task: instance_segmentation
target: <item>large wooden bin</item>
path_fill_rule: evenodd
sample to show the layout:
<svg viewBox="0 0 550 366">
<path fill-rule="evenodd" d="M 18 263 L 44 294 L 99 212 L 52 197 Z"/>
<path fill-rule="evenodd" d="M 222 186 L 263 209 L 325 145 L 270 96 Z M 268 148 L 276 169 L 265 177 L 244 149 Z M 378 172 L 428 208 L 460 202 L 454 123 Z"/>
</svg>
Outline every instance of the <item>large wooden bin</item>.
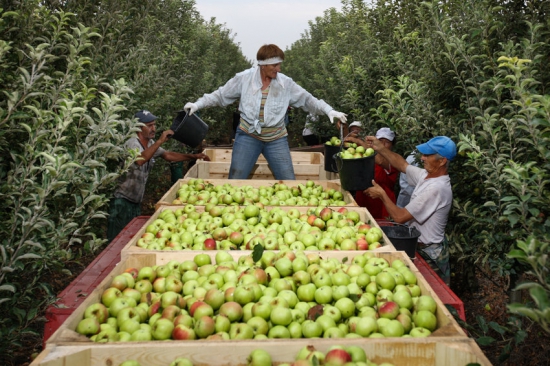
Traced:
<svg viewBox="0 0 550 366">
<path fill-rule="evenodd" d="M 255 188 L 264 187 L 270 187 L 277 183 L 286 185 L 289 187 L 294 187 L 300 184 L 306 184 L 308 180 L 240 180 L 234 179 L 230 180 L 223 178 L 218 179 L 212 178 L 204 178 L 205 183 L 209 183 L 215 185 L 222 185 L 228 183 L 235 187 L 251 186 Z M 315 179 L 314 183 L 321 186 L 325 189 L 335 189 L 343 194 L 343 199 L 347 206 L 358 206 L 352 195 L 347 191 L 342 188 L 339 180 L 334 180 L 326 181 Z M 183 179 L 179 179 L 161 198 L 156 204 L 156 209 L 163 205 L 173 205 L 173 201 L 177 198 L 177 193 L 183 184 L 187 183 L 192 179 L 197 177 L 186 177 Z"/>
<path fill-rule="evenodd" d="M 157 219 L 159 218 L 160 213 L 164 210 L 170 210 L 175 211 L 182 208 L 182 206 L 171 205 L 169 206 L 159 206 L 156 211 L 133 237 L 124 247 L 122 250 L 122 254 L 150 252 L 150 250 L 142 248 L 136 245 L 138 241 L 146 231 L 147 226 L 153 223 Z M 378 223 L 372 217 L 366 209 L 361 207 L 345 207 L 349 211 L 354 211 L 359 213 L 360 220 L 374 227 L 379 227 Z M 384 238 L 379 242 L 383 245 L 373 251 L 382 251 L 386 252 L 391 251 L 397 251 L 384 232 L 382 232 Z M 308 207 L 300 206 L 277 206 L 284 210 L 288 210 L 292 208 L 296 208 L 301 212 L 307 212 Z M 205 206 L 196 206 L 196 212 L 204 212 Z M 347 251 L 352 255 L 357 252 L 352 251 Z M 273 207 L 266 206 L 267 211 Z M 331 209 L 338 209 L 336 206 Z M 325 251 L 319 251 L 319 253 L 323 253 Z M 192 250 L 183 250 L 189 252 Z M 358 250 L 357 253 L 361 253 Z"/>
<path fill-rule="evenodd" d="M 291 156 L 293 165 L 312 164 L 324 164 L 324 155 L 319 152 L 314 152 L 290 151 Z M 231 163 L 232 149 L 228 148 L 224 149 L 210 149 L 206 148 L 208 149 L 204 149 L 203 153 L 209 156 L 211 162 L 224 162 Z M 261 153 L 256 163 L 267 163 L 267 161 Z"/>
<path fill-rule="evenodd" d="M 86 337 L 77 333 L 75 329 L 82 318 L 85 310 L 89 305 L 100 302 L 103 291 L 109 287 L 114 276 L 122 273 L 127 269 L 133 267 L 137 268 L 165 264 L 174 260 L 181 262 L 188 259 L 192 259 L 199 253 L 206 253 L 210 255 L 214 264 L 217 251 L 193 252 L 178 251 L 180 252 L 157 251 L 140 254 L 132 254 L 124 255 L 120 263 L 97 287 L 67 319 L 61 326 L 50 338 L 47 342 L 48 345 L 97 345 Z M 427 338 L 440 338 L 449 340 L 466 338 L 466 335 L 434 291 L 404 252 L 374 252 L 374 256 L 386 259 L 391 263 L 398 259 L 402 261 L 413 271 L 417 278 L 417 283 L 422 293 L 432 296 L 436 302 L 437 308 L 435 313 L 439 327 Z M 335 251 L 319 252 L 321 258 L 335 258 L 350 261 L 354 258 L 352 252 Z M 290 343 L 304 346 L 311 343 L 311 339 L 303 338 L 291 340 L 269 340 L 273 342 L 280 341 L 280 348 Z M 178 344 L 193 343 L 195 347 L 199 344 L 206 346 L 212 341 L 171 341 Z M 229 251 L 235 260 L 244 255 L 251 255 L 252 251 Z M 165 344 L 167 342 L 151 341 L 144 343 L 143 348 L 149 348 Z M 332 344 L 341 343 L 347 343 L 350 339 L 331 339 Z M 129 346 L 128 342 L 115 343 L 122 348 Z M 362 342 L 368 343 L 376 339 L 361 338 Z M 241 341 L 229 341 L 239 345 Z M 408 341 L 412 338 L 403 338 Z M 97 344 L 98 348 L 103 345 Z M 357 251 L 357 255 L 362 254 Z"/>
<path fill-rule="evenodd" d="M 194 366 L 247 366 L 246 358 L 252 350 L 260 348 L 270 352 L 274 366 L 286 362 L 291 363 L 305 343 L 292 340 L 259 340 L 257 341 L 239 341 L 211 342 L 205 347 L 199 347 L 195 342 L 164 342 L 153 345 L 141 342 L 121 344 L 92 344 L 68 346 L 49 345 L 30 366 L 66 366 L 70 365 L 87 366 L 101 366 L 110 365 L 117 366 L 126 360 L 138 360 L 142 366 L 167 366 L 178 357 L 187 357 L 192 361 Z M 345 341 L 345 345 L 357 345 L 364 349 L 369 360 L 376 363 L 390 362 L 397 366 L 464 366 L 472 363 L 487 366 L 491 365 L 474 340 L 466 338 L 449 338 L 432 338 L 350 339 Z M 333 339 L 317 339 L 306 343 L 313 344 L 318 351 L 326 352 L 331 346 L 341 343 Z"/>
<path fill-rule="evenodd" d="M 230 162 L 204 161 L 197 161 L 187 172 L 183 178 L 200 178 L 227 179 L 229 175 Z M 294 168 L 295 178 L 299 180 L 327 180 L 334 179 L 334 175 L 324 171 L 324 164 L 303 164 L 294 164 Z M 274 180 L 275 178 L 267 162 L 257 162 L 254 166 L 248 178 L 248 179 L 259 180 Z"/>
</svg>

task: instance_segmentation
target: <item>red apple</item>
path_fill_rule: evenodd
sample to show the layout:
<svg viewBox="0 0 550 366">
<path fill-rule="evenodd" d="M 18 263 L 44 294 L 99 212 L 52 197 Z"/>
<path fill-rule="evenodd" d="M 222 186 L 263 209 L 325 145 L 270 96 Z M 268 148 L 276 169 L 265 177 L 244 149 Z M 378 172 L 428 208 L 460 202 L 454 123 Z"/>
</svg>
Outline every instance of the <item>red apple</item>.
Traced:
<svg viewBox="0 0 550 366">
<path fill-rule="evenodd" d="M 325 356 L 325 364 L 337 366 L 344 365 L 347 363 L 352 361 L 351 355 L 346 351 L 343 349 L 331 349 Z"/>
<path fill-rule="evenodd" d="M 204 242 L 204 249 L 207 250 L 215 250 L 217 249 L 217 245 L 216 241 L 212 238 L 207 238 Z"/>
<path fill-rule="evenodd" d="M 175 340 L 192 340 L 196 339 L 195 331 L 189 327 L 183 324 L 179 324 L 174 327 L 174 329 L 172 333 L 172 338 Z"/>
<path fill-rule="evenodd" d="M 399 306 L 396 302 L 392 301 L 388 301 L 381 304 L 378 311 L 380 317 L 385 318 L 391 319 L 395 319 L 399 314 Z"/>
</svg>

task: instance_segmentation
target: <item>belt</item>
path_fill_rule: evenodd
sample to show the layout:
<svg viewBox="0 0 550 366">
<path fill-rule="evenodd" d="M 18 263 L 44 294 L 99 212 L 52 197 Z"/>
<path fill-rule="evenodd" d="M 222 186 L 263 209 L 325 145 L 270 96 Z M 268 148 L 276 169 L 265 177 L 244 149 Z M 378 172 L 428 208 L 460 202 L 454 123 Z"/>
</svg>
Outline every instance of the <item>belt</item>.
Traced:
<svg viewBox="0 0 550 366">
<path fill-rule="evenodd" d="M 418 242 L 418 246 L 421 248 L 425 248 L 429 247 L 433 245 L 439 245 L 443 244 L 443 242 L 439 243 L 433 243 L 425 244 L 419 241 Z"/>
</svg>

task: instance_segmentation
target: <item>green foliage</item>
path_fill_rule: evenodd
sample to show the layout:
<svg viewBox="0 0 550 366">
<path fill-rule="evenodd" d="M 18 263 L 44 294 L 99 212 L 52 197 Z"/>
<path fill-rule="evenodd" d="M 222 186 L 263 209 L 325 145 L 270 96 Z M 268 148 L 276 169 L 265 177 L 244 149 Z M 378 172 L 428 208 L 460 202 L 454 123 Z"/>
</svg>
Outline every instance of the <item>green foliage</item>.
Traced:
<svg viewBox="0 0 550 366">
<path fill-rule="evenodd" d="M 547 235 L 544 239 L 538 240 L 535 236 L 531 235 L 524 241 L 519 240 L 517 243 L 517 249 L 512 249 L 508 255 L 509 258 L 513 258 L 517 260 L 521 263 L 527 265 L 531 268 L 527 273 L 533 276 L 537 282 L 531 281 L 519 284 L 514 290 L 528 290 L 533 303 L 531 304 L 513 303 L 508 305 L 508 309 L 513 313 L 525 316 L 537 323 L 548 333 L 550 333 L 550 274 L 549 270 L 550 266 L 549 251 L 550 242 Z"/>
<path fill-rule="evenodd" d="M 0 102 L 0 136 L 2 153 L 0 157 L 0 189 L 3 205 L 0 229 L 2 240 L 0 244 L 0 308 L 4 316 L 0 322 L 1 331 L 8 344 L 29 331 L 25 329 L 52 299 L 47 286 L 38 280 L 48 270 L 64 267 L 64 262 L 80 254 L 78 248 L 85 246 L 91 250 L 100 247 L 105 241 L 96 226 L 106 215 L 102 208 L 108 201 L 106 191 L 122 171 L 115 162 L 126 157 L 126 167 L 133 157 L 127 155 L 120 146 L 134 130 L 132 120 L 119 117 L 131 92 L 124 80 L 101 84 L 105 92 L 99 92 L 87 73 L 93 39 L 99 35 L 81 24 L 75 22 L 70 13 L 51 12 L 42 7 L 36 8 L 30 7 L 15 13 L 3 13 L 3 34 L 17 34 L 22 24 L 26 25 L 27 40 L 14 36 L 5 48 L 0 63 L 3 73 L 3 96 Z M 36 300 L 36 292 L 44 294 L 43 298 Z"/>
<path fill-rule="evenodd" d="M 45 307 L 52 303 L 55 295 L 42 278 L 53 272 L 71 275 L 65 263 L 97 251 L 105 244 L 106 208 L 117 180 L 136 159 L 135 151 L 125 151 L 121 145 L 140 128 L 133 117 L 136 109 L 148 108 L 159 116 L 159 129 L 170 128 L 174 114 L 187 102 L 215 89 L 236 73 L 249 66 L 228 30 L 212 21 L 206 23 L 194 8 L 194 2 L 172 0 L 159 2 L 151 0 L 95 1 L 50 1 L 31 0 L 22 2 L 7 2 L 0 13 L 0 126 L 0 195 L 2 199 L 0 255 L 0 309 L 4 315 L 0 320 L 1 351 L 4 357 L 16 350 L 23 336 L 33 335 Z M 224 138 L 222 127 L 231 111 L 218 110 L 202 116 L 211 126 L 211 138 Z M 173 141 L 167 149 L 185 149 Z"/>
<path fill-rule="evenodd" d="M 473 336 L 478 344 L 483 347 L 497 345 L 501 348 L 501 352 L 497 359 L 499 363 L 505 362 L 509 358 L 515 347 L 519 346 L 526 340 L 527 334 L 522 321 L 516 317 L 510 316 L 505 325 L 501 325 L 493 321 L 488 322 L 482 315 L 476 315 L 477 327 L 473 327 L 464 323 L 460 324 L 473 333 Z"/>
</svg>

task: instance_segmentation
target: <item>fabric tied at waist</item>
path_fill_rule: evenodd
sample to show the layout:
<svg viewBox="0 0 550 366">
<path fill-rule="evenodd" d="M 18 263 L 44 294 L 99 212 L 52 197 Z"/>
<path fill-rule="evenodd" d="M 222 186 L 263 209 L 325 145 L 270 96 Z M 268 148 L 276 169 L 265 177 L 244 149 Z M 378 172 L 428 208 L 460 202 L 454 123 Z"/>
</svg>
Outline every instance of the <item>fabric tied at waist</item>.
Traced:
<svg viewBox="0 0 550 366">
<path fill-rule="evenodd" d="M 261 134 L 261 127 L 260 122 L 257 118 L 250 126 L 250 128 L 249 132 L 252 133 L 256 132 L 257 134 Z"/>
</svg>

